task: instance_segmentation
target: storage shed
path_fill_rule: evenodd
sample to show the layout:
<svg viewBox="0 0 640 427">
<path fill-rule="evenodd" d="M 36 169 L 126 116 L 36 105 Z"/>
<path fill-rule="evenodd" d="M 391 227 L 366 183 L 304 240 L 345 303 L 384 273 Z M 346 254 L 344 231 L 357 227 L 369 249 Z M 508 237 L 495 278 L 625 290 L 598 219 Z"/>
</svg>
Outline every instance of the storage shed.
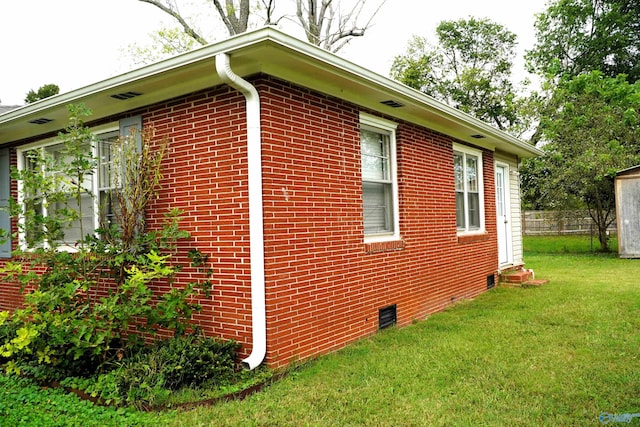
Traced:
<svg viewBox="0 0 640 427">
<path fill-rule="evenodd" d="M 640 165 L 618 172 L 615 181 L 615 189 L 619 256 L 622 258 L 640 258 Z"/>
</svg>

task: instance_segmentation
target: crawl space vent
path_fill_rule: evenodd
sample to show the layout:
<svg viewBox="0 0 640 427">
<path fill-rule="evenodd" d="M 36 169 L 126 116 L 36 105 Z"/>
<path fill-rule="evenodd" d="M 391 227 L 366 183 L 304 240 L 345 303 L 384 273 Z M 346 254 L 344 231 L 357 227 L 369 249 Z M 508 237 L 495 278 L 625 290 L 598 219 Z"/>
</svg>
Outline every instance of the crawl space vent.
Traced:
<svg viewBox="0 0 640 427">
<path fill-rule="evenodd" d="M 490 289 L 494 287 L 495 285 L 495 275 L 492 274 L 487 276 L 487 289 Z"/>
<path fill-rule="evenodd" d="M 383 329 L 395 325 L 397 318 L 397 308 L 396 304 L 379 309 L 379 329 Z"/>
</svg>

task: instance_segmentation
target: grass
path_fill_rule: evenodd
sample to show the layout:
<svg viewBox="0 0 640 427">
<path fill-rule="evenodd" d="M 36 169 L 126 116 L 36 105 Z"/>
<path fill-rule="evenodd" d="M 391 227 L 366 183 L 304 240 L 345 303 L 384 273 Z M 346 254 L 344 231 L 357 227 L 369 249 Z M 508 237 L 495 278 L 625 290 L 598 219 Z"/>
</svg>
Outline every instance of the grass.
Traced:
<svg viewBox="0 0 640 427">
<path fill-rule="evenodd" d="M 307 364 L 265 390 L 246 399 L 189 410 L 162 414 L 149 425 L 186 426 L 425 426 L 481 426 L 598 425 L 600 413 L 625 414 L 640 413 L 640 298 L 636 277 L 640 277 L 640 261 L 592 254 L 588 248 L 568 238 L 557 239 L 555 246 L 536 238 L 525 241 L 527 267 L 534 268 L 537 277 L 550 279 L 550 283 L 538 288 L 498 288 L 406 328 L 387 330 L 336 353 Z"/>
<path fill-rule="evenodd" d="M 598 252 L 600 247 L 597 236 L 591 237 L 587 235 L 567 235 L 563 236 L 529 236 L 524 239 L 524 251 L 526 255 L 537 254 L 575 254 L 580 253 L 584 254 Z M 618 247 L 617 237 L 612 236 L 609 241 L 609 248 L 614 254 Z"/>
<path fill-rule="evenodd" d="M 556 239 L 555 249 L 527 252 L 527 266 L 535 269 L 539 277 L 550 278 L 551 283 L 539 288 L 499 288 L 407 328 L 387 331 L 308 365 L 295 374 L 247 400 L 190 411 L 177 417 L 172 425 L 194 426 L 223 425 L 273 426 L 308 425 L 317 426 L 344 425 L 364 426 L 481 425 L 537 426 L 542 425 L 597 425 L 600 413 L 640 413 L 640 338 L 640 293 L 637 288 L 640 262 L 590 254 L 590 248 L 570 239 Z M 527 239 L 526 246 L 531 249 L 543 247 L 549 243 Z"/>
</svg>

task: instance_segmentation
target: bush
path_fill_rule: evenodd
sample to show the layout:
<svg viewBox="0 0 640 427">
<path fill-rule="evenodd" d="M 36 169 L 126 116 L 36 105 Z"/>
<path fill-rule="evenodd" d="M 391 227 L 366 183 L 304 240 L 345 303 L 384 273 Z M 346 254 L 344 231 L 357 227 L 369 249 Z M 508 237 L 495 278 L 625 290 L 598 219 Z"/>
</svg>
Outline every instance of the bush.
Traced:
<svg viewBox="0 0 640 427">
<path fill-rule="evenodd" d="M 202 384 L 218 386 L 231 380 L 235 371 L 235 363 L 240 345 L 234 341 L 227 341 L 211 338 L 192 335 L 159 342 L 151 351 L 149 355 L 163 359 L 163 374 L 167 388 L 175 390 L 185 386 L 202 385 Z"/>
<path fill-rule="evenodd" d="M 162 328 L 180 335 L 194 328 L 190 323 L 193 312 L 200 309 L 192 297 L 197 287 L 207 293 L 211 282 L 189 284 L 175 289 L 172 284 L 180 265 L 172 260 L 178 241 L 189 237 L 189 233 L 179 228 L 180 210 L 170 209 L 160 230 L 145 230 L 145 213 L 147 205 L 158 192 L 166 141 L 153 142 L 153 129 L 142 131 L 140 148 L 134 134 L 113 143 L 114 162 L 109 175 L 114 182 L 109 197 L 115 204 L 112 218 L 99 230 L 83 230 L 83 209 L 94 209 L 94 203 L 81 202 L 86 195 L 84 183 L 99 164 L 89 148 L 97 139 L 83 124 L 82 117 L 90 113 L 82 106 L 70 106 L 70 124 L 60 136 L 62 157 L 56 157 L 44 150 L 33 149 L 25 154 L 29 167 L 12 171 L 12 178 L 22 183 L 21 202 L 10 200 L 10 214 L 21 219 L 18 226 L 24 238 L 24 251 L 13 252 L 14 259 L 0 268 L 0 280 L 15 283 L 24 294 L 24 307 L 11 313 L 0 313 L 0 355 L 6 372 L 19 374 L 25 372 L 42 379 L 60 379 L 68 375 L 92 376 L 103 371 L 103 366 L 130 353 L 141 340 Z M 79 224 L 80 240 L 74 243 L 74 253 L 69 252 L 64 238 L 70 224 Z M 149 286 L 152 281 L 165 283 L 171 290 L 161 295 L 155 295 Z M 59 206 L 43 213 L 44 206 Z"/>
<path fill-rule="evenodd" d="M 218 387 L 233 381 L 235 373 L 235 363 L 240 345 L 233 341 L 226 341 L 193 335 L 189 335 L 158 342 L 119 362 L 113 363 L 113 369 L 106 373 L 99 375 L 95 380 L 77 379 L 66 379 L 62 384 L 81 389 L 94 397 L 103 399 L 105 403 L 115 405 L 132 405 L 138 408 L 146 408 L 164 405 L 172 391 L 188 387 Z"/>
</svg>

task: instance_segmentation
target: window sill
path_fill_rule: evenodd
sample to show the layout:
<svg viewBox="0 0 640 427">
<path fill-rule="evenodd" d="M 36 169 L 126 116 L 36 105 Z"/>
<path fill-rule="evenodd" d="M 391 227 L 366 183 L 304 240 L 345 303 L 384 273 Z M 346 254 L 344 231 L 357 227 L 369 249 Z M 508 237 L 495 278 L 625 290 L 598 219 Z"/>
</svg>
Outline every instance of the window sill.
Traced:
<svg viewBox="0 0 640 427">
<path fill-rule="evenodd" d="M 463 244 L 489 240 L 489 234 L 485 232 L 481 232 L 483 233 L 469 234 L 460 234 L 457 236 L 458 240 L 458 244 Z"/>
<path fill-rule="evenodd" d="M 365 242 L 364 247 L 365 253 L 370 254 L 378 253 L 395 251 L 404 250 L 405 246 L 405 240 L 387 240 L 389 241 Z"/>
</svg>

